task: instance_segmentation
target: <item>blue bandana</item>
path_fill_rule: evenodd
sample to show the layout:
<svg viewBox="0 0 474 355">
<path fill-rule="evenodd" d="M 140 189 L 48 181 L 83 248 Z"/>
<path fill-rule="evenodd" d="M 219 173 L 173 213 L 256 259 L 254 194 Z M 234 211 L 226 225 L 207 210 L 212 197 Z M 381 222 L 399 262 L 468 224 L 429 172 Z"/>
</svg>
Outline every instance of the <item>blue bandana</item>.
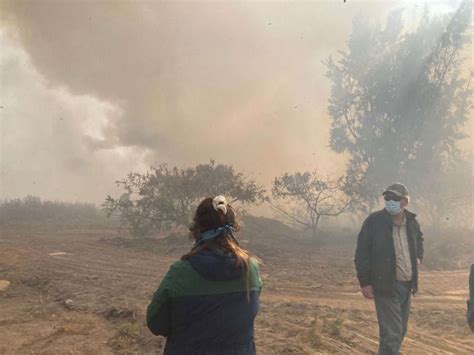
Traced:
<svg viewBox="0 0 474 355">
<path fill-rule="evenodd" d="M 208 230 L 200 234 L 200 238 L 196 241 L 195 246 L 200 245 L 208 241 L 216 238 L 225 233 L 232 237 L 236 242 L 237 242 L 234 236 L 235 229 L 231 226 L 229 225 L 225 225 L 225 226 L 214 229 Z"/>
</svg>

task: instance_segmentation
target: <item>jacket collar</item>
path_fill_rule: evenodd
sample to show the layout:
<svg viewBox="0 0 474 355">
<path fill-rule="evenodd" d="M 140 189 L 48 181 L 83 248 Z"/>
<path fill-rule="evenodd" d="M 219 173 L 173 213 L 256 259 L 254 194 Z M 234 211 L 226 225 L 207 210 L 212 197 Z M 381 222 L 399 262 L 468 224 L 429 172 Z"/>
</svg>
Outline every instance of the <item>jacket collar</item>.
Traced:
<svg viewBox="0 0 474 355">
<path fill-rule="evenodd" d="M 392 226 L 393 222 L 391 215 L 389 214 L 385 208 L 382 211 L 384 218 L 385 222 L 389 225 Z M 406 209 L 404 211 L 407 223 L 412 220 L 416 217 L 416 214 Z"/>
<path fill-rule="evenodd" d="M 406 216 L 407 220 L 411 220 L 415 218 L 416 216 L 416 214 L 406 209 L 405 210 L 405 218 Z"/>
</svg>

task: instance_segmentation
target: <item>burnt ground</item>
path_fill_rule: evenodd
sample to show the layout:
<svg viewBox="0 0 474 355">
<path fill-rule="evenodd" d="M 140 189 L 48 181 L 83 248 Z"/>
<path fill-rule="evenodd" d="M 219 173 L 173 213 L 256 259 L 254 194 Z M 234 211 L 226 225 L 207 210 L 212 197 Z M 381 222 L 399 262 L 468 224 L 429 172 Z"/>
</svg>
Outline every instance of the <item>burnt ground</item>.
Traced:
<svg viewBox="0 0 474 355">
<path fill-rule="evenodd" d="M 42 234 L 34 233 L 3 232 L 0 237 L 0 279 L 11 281 L 10 287 L 0 293 L 0 354 L 146 354 L 161 353 L 164 339 L 151 335 L 145 326 L 144 315 L 148 301 L 168 268 L 190 245 L 185 239 L 140 241 L 118 238 L 113 230 L 70 230 Z M 249 228 L 243 228 L 241 240 L 261 258 L 264 284 L 261 301 L 261 310 L 256 322 L 256 340 L 259 354 L 373 354 L 377 347 L 377 329 L 373 304 L 360 296 L 352 265 L 352 246 L 315 245 L 286 237 L 286 242 L 282 238 L 290 230 L 268 231 L 266 237 L 260 228 L 266 228 L 256 220 L 247 223 Z M 465 308 L 468 291 L 468 269 L 433 271 L 424 268 L 421 273 L 421 291 L 413 302 L 409 332 L 403 347 L 404 354 L 463 354 L 474 353 L 474 336 L 465 325 Z"/>
</svg>

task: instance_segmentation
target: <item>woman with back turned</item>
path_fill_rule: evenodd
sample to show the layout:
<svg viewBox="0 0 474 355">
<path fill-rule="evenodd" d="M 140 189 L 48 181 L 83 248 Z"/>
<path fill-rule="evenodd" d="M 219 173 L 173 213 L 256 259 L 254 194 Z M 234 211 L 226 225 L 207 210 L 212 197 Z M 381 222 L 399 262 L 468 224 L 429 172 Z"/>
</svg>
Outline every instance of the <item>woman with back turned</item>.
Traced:
<svg viewBox="0 0 474 355">
<path fill-rule="evenodd" d="M 261 286 L 258 263 L 247 251 L 240 247 L 234 235 L 239 230 L 234 211 L 223 196 L 204 199 L 197 208 L 190 231 L 195 243 L 191 251 L 183 256 L 180 261 L 173 264 L 154 295 L 147 311 L 147 325 L 154 334 L 167 337 L 164 353 L 169 355 L 180 354 L 255 354 L 254 331 L 254 320 L 258 311 Z"/>
</svg>

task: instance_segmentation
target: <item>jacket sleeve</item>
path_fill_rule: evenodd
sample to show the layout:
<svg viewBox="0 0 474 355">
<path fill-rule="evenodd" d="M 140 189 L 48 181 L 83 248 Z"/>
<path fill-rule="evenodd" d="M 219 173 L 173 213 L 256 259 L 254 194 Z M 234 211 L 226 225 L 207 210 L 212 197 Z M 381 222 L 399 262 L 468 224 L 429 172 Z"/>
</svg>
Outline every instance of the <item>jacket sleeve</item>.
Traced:
<svg viewBox="0 0 474 355">
<path fill-rule="evenodd" d="M 148 327 L 153 334 L 158 335 L 166 336 L 169 334 L 170 326 L 170 292 L 173 282 L 172 271 L 170 269 L 162 281 L 159 287 L 154 294 L 150 303 L 147 309 L 146 319 Z"/>
<path fill-rule="evenodd" d="M 355 256 L 354 260 L 357 272 L 357 277 L 359 281 L 361 287 L 366 287 L 364 286 L 370 285 L 370 238 L 369 223 L 369 219 L 366 219 L 363 224 L 362 228 L 358 236 L 357 245 Z"/>
<path fill-rule="evenodd" d="M 469 279 L 470 297 L 470 298 L 467 302 L 467 320 L 469 325 L 472 332 L 474 332 L 474 264 L 472 264 L 471 267 Z"/>
<path fill-rule="evenodd" d="M 471 265 L 469 280 L 470 298 L 471 303 L 474 305 L 474 264 Z"/>
<path fill-rule="evenodd" d="M 417 249 L 417 258 L 421 261 L 423 260 L 424 254 L 424 240 L 422 231 L 421 231 L 419 223 L 418 223 L 415 218 L 416 231 L 417 231 L 416 239 Z"/>
</svg>

